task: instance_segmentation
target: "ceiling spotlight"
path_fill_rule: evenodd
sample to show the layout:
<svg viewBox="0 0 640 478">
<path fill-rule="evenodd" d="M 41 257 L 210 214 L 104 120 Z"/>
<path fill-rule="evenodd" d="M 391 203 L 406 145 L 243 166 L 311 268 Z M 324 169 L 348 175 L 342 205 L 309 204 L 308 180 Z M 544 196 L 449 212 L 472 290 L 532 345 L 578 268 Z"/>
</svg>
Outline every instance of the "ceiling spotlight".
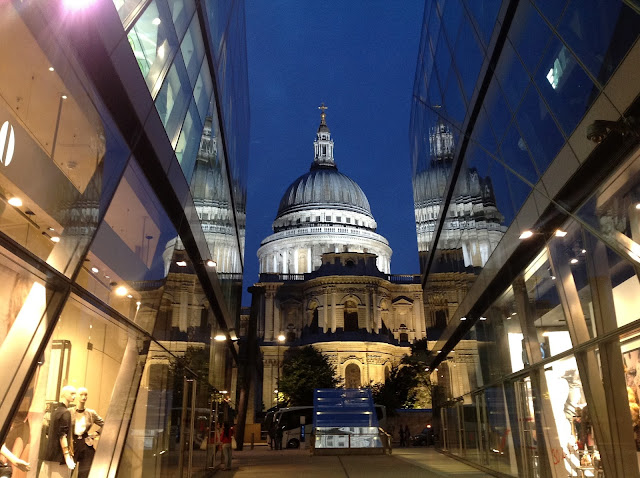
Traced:
<svg viewBox="0 0 640 478">
<path fill-rule="evenodd" d="M 68 98 L 67 95 L 63 95 L 60 97 L 64 100 L 66 100 Z"/>
<path fill-rule="evenodd" d="M 128 293 L 127 298 L 133 298 L 133 297 L 130 293 L 129 295 Z"/>
<path fill-rule="evenodd" d="M 579 262 L 577 258 L 572 258 L 570 261 L 571 264 L 575 264 Z"/>
<path fill-rule="evenodd" d="M 48 229 L 49 231 L 53 231 L 56 230 L 52 227 L 49 227 Z"/>
<path fill-rule="evenodd" d="M 123 297 L 128 294 L 128 292 L 127 288 L 123 286 L 120 286 L 115 289 L 115 294 L 119 296 Z"/>
<path fill-rule="evenodd" d="M 176 261 L 176 265 L 177 265 L 181 267 L 186 267 L 187 265 L 186 261 Z"/>
<path fill-rule="evenodd" d="M 51 72 L 55 71 L 54 70 L 54 67 L 50 67 L 47 69 Z"/>
<path fill-rule="evenodd" d="M 51 241 L 55 243 L 59 243 L 60 241 L 60 237 L 58 236 L 52 236 L 51 239 Z"/>
<path fill-rule="evenodd" d="M 556 276 L 554 275 L 552 275 L 551 278 L 552 280 L 556 280 Z"/>
<path fill-rule="evenodd" d="M 582 254 L 586 254 L 587 250 L 586 252 L 586 249 L 582 249 L 581 252 Z"/>
<path fill-rule="evenodd" d="M 479 320 L 484 321 L 488 320 L 487 319 L 486 317 L 482 317 L 482 315 L 479 319 Z"/>
<path fill-rule="evenodd" d="M 510 315 L 514 316 L 517 315 L 517 312 L 514 312 Z"/>
<path fill-rule="evenodd" d="M 23 204 L 22 200 L 20 198 L 16 197 L 12 197 L 6 202 L 11 205 L 15 207 L 21 207 Z"/>
<path fill-rule="evenodd" d="M 209 259 L 206 263 L 207 266 L 211 268 L 213 268 L 217 267 L 217 265 L 216 261 L 210 260 Z"/>
<path fill-rule="evenodd" d="M 219 392 L 222 394 L 226 394 L 229 392 L 227 390 L 223 390 Z"/>
<path fill-rule="evenodd" d="M 157 17 L 153 19 L 151 23 L 156 26 L 160 25 L 161 21 L 161 19 Z"/>
<path fill-rule="evenodd" d="M 532 237 L 534 233 L 533 232 L 529 230 L 524 230 L 519 237 L 519 239 L 524 240 L 522 239 L 527 239 Z"/>
<path fill-rule="evenodd" d="M 214 337 L 215 342 L 216 341 L 221 342 L 226 340 L 226 336 L 222 334 L 219 334 Z"/>
<path fill-rule="evenodd" d="M 559 229 L 558 228 L 555 232 L 555 236 L 558 237 L 565 237 L 567 234 L 567 232 Z"/>
<path fill-rule="evenodd" d="M 461 316 L 460 321 L 465 321 L 468 319 L 466 317 L 462 317 Z"/>
<path fill-rule="evenodd" d="M 99 271 L 99 269 L 95 267 L 92 267 L 91 270 L 93 273 L 98 273 Z"/>
<path fill-rule="evenodd" d="M 103 276 L 107 279 L 108 279 L 111 277 L 108 275 Z"/>
</svg>

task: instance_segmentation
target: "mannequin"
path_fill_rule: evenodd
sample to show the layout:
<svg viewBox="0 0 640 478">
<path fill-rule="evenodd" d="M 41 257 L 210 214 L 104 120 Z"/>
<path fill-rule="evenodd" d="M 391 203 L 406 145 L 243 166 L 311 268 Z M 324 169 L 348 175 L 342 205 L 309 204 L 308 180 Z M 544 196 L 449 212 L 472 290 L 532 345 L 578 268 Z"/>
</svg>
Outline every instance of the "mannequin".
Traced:
<svg viewBox="0 0 640 478">
<path fill-rule="evenodd" d="M 98 435 L 104 424 L 104 420 L 92 409 L 86 407 L 86 403 L 88 396 L 88 389 L 81 386 L 78 390 L 78 406 L 72 413 L 72 430 L 74 441 L 74 458 L 78 466 L 77 478 L 87 478 L 89 474 L 93 458 L 95 453 L 94 440 Z M 100 428 L 96 432 L 91 432 L 92 425 L 96 425 Z"/>
<path fill-rule="evenodd" d="M 72 386 L 64 386 L 61 392 L 60 401 L 51 415 L 45 453 L 40 476 L 51 478 L 68 478 L 71 470 L 75 469 L 75 463 L 73 459 L 73 446 L 71 422 L 71 413 L 67 408 L 75 401 L 76 395 L 76 389 Z"/>
</svg>

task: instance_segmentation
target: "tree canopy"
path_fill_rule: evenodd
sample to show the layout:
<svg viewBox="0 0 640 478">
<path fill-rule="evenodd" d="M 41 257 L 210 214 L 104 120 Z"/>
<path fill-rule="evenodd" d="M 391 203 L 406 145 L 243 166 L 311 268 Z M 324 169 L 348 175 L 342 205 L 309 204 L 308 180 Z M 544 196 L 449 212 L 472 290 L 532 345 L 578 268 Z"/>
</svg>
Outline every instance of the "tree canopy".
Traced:
<svg viewBox="0 0 640 478">
<path fill-rule="evenodd" d="M 279 391 L 284 397 L 290 406 L 313 406 L 313 393 L 316 388 L 335 388 L 339 382 L 335 375 L 335 367 L 330 364 L 326 356 L 311 346 L 300 348 L 291 348 L 284 353 L 282 373 L 280 378 Z"/>
</svg>

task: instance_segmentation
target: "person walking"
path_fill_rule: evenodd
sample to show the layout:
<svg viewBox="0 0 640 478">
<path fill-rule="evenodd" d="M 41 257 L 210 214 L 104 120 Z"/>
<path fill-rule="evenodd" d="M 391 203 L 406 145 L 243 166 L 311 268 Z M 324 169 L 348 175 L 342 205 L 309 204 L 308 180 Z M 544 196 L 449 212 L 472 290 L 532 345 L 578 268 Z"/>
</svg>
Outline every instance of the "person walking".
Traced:
<svg viewBox="0 0 640 478">
<path fill-rule="evenodd" d="M 405 435 L 405 446 L 410 446 L 411 444 L 411 436 L 410 431 L 408 425 L 405 425 L 405 431 L 404 429 Z"/>
<path fill-rule="evenodd" d="M 232 438 L 234 434 L 234 429 L 230 426 L 228 422 L 224 422 L 223 428 L 221 436 L 222 452 L 222 470 L 230 470 L 232 461 Z"/>
<path fill-rule="evenodd" d="M 404 429 L 401 425 L 400 428 L 399 432 L 400 442 L 400 447 L 404 447 L 405 445 L 405 434 Z"/>
</svg>

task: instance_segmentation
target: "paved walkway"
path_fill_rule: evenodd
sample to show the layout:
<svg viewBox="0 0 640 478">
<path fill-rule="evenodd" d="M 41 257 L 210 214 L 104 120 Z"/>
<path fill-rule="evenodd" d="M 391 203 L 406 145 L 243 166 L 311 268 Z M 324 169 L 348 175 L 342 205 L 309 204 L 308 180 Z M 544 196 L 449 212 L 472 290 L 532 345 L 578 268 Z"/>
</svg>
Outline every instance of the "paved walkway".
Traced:
<svg viewBox="0 0 640 478">
<path fill-rule="evenodd" d="M 317 478 L 379 478 L 388 477 L 401 478 L 428 477 L 482 478 L 491 476 L 441 454 L 430 448 L 398 448 L 393 450 L 393 455 L 353 456 L 310 456 L 308 450 L 271 450 L 267 447 L 257 446 L 253 451 L 247 447 L 243 452 L 233 451 L 233 468 L 228 471 L 218 471 L 215 476 L 219 478 L 233 477 L 238 478 L 256 477 L 263 478 L 286 478 L 290 477 Z"/>
</svg>

